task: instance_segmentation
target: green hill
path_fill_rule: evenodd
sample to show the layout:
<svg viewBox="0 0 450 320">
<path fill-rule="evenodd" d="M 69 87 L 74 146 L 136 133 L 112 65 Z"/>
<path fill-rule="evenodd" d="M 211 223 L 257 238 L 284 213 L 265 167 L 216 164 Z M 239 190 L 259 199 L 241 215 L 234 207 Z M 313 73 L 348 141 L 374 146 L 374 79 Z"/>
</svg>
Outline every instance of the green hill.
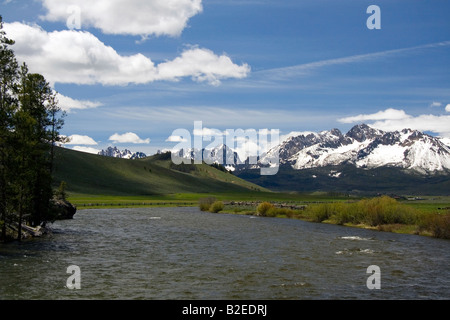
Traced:
<svg viewBox="0 0 450 320">
<path fill-rule="evenodd" d="M 264 191 L 268 190 L 223 171 L 217 169 L 205 164 L 197 165 L 174 165 L 171 160 L 170 153 L 152 156 L 142 159 L 131 160 L 108 157 L 90 154 L 62 148 L 57 148 L 55 159 L 54 180 L 56 188 L 62 180 L 67 183 L 67 191 L 70 193 L 94 195 L 131 196 L 142 196 L 161 195 L 177 193 L 207 193 Z"/>
</svg>

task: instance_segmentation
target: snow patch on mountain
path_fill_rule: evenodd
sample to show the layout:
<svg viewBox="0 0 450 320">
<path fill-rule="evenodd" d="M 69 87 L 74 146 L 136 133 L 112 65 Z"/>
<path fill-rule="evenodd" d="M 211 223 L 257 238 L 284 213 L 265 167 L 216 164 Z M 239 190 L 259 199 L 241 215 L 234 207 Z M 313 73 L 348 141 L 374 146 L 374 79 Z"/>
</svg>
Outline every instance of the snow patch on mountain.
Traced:
<svg viewBox="0 0 450 320">
<path fill-rule="evenodd" d="M 104 156 L 119 158 L 126 159 L 134 159 L 145 158 L 147 155 L 141 152 L 131 152 L 130 150 L 126 149 L 121 151 L 116 147 L 109 147 L 105 150 L 101 150 L 98 154 Z"/>
<path fill-rule="evenodd" d="M 450 171 L 450 139 L 431 136 L 416 130 L 406 129 L 400 131 L 388 132 L 373 128 L 364 124 L 353 127 L 345 136 L 337 129 L 315 133 L 307 132 L 301 133 L 297 136 L 292 135 L 270 150 L 259 160 L 264 163 L 264 156 L 279 154 L 281 164 L 287 164 L 298 170 L 312 168 L 348 164 L 352 164 L 360 168 L 376 168 L 384 166 L 389 166 L 415 170 L 420 173 L 428 173 Z"/>
</svg>

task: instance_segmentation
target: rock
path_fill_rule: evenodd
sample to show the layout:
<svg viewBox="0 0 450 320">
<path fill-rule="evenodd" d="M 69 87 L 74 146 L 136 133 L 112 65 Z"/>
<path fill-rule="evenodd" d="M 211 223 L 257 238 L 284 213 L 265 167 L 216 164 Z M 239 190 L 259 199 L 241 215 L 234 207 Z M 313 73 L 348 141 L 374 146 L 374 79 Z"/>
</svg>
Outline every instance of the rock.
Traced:
<svg viewBox="0 0 450 320">
<path fill-rule="evenodd" d="M 55 220 L 63 220 L 72 219 L 76 212 L 76 207 L 69 202 L 67 200 L 54 198 L 53 200 L 52 198 L 53 209 L 55 213 Z"/>
</svg>

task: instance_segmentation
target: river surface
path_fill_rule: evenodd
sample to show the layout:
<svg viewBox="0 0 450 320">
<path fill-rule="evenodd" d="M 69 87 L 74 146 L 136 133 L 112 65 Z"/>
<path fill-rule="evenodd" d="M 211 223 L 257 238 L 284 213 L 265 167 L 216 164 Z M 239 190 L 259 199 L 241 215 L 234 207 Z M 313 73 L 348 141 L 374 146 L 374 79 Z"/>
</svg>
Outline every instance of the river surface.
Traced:
<svg viewBox="0 0 450 320">
<path fill-rule="evenodd" d="M 53 232 L 48 236 L 19 243 L 0 244 L 0 299 L 147 299 L 151 300 L 218 299 L 402 299 L 450 299 L 450 241 L 419 236 L 388 233 L 333 225 L 310 223 L 298 220 L 270 218 L 200 212 L 197 208 L 135 208 L 131 209 L 80 210 L 72 220 L 59 221 L 51 225 Z M 79 266 L 79 279 L 73 279 L 78 274 L 67 273 L 68 266 Z M 368 273 L 367 268 L 373 265 L 379 266 L 379 274 Z M 369 284 L 379 284 L 381 289 L 369 289 L 367 283 L 370 276 Z M 66 284 L 78 284 L 80 289 L 69 289 Z"/>
</svg>

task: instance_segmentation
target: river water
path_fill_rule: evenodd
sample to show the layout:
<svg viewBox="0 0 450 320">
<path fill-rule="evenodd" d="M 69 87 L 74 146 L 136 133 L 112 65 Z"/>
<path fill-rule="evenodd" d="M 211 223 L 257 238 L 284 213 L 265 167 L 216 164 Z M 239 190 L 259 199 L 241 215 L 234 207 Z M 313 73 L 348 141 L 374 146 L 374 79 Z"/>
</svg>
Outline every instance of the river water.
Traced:
<svg viewBox="0 0 450 320">
<path fill-rule="evenodd" d="M 133 208 L 128 209 L 83 210 L 78 212 L 73 220 L 59 221 L 51 225 L 53 233 L 46 237 L 18 243 L 0 244 L 0 299 L 147 299 L 152 300 L 251 299 L 450 299 L 450 241 L 411 235 L 404 235 L 295 220 L 200 212 L 197 208 Z M 79 277 L 68 284 L 80 283 L 80 289 L 68 289 L 66 280 L 73 275 L 66 270 L 73 265 L 79 267 Z M 379 266 L 379 274 L 368 273 L 367 268 L 373 265 Z M 372 283 L 380 285 L 380 289 L 369 289 L 367 283 L 370 276 Z"/>
</svg>

